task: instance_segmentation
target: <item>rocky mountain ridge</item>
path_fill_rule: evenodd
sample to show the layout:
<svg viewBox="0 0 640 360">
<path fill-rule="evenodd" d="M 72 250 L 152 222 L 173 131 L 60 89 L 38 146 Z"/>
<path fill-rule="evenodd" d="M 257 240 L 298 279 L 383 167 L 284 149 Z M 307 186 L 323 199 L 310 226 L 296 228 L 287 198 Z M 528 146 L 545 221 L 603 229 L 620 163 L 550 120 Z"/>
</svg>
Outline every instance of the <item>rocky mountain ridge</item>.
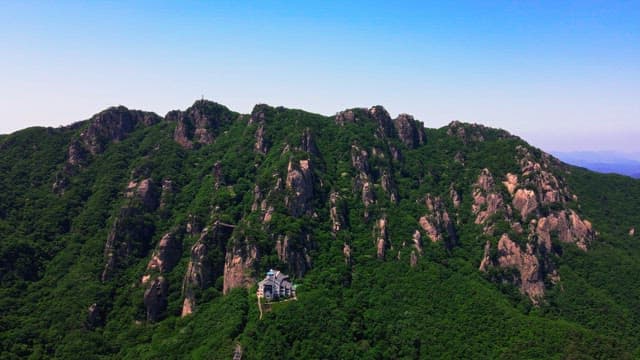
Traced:
<svg viewBox="0 0 640 360">
<path fill-rule="evenodd" d="M 299 295 L 304 300 L 305 292 L 333 288 L 338 294 L 359 286 L 379 268 L 387 272 L 404 271 L 411 280 L 441 268 L 464 274 L 485 292 L 510 294 L 510 301 L 537 309 L 552 308 L 577 270 L 566 264 L 606 247 L 610 229 L 598 227 L 605 222 L 584 212 L 583 205 L 592 208 L 590 196 L 578 190 L 572 168 L 508 132 L 456 121 L 440 129 L 430 129 L 407 113 L 392 118 L 382 106 L 348 109 L 329 117 L 259 103 L 250 114 L 239 114 L 211 101 L 197 100 L 189 109 L 170 111 L 164 117 L 119 106 L 102 111 L 85 122 L 50 131 L 57 140 L 58 158 L 50 163 L 50 174 L 28 180 L 42 182 L 42 198 L 66 209 L 51 217 L 50 236 L 52 260 L 74 249 L 92 262 L 77 263 L 86 270 L 76 286 L 86 288 L 81 309 L 72 313 L 82 318 L 82 329 L 91 332 L 110 331 L 129 323 L 150 327 L 175 321 L 196 321 L 219 302 L 239 301 L 236 294 L 251 290 L 267 269 L 278 268 L 302 285 Z M 8 236 L 14 236 L 3 221 L 21 221 L 21 214 L 0 208 L 0 229 Z M 251 317 L 248 312 L 242 315 L 244 325 L 232 333 L 242 338 Z M 12 263 L 2 268 L 19 279 L 22 269 Z M 633 224 L 625 224 L 625 238 L 633 238 Z M 396 302 L 419 300 L 419 292 Z M 34 272 L 29 282 L 48 279 Z M 42 271 L 55 266 L 43 259 Z M 0 149 L 11 147 L 4 138 Z M 14 204 L 16 200 L 7 198 L 4 204 Z"/>
<path fill-rule="evenodd" d="M 509 278 L 492 274 L 495 281 L 507 281 L 514 284 L 536 304 L 544 298 L 546 277 L 553 284 L 559 282 L 560 276 L 550 256 L 554 253 L 552 235 L 562 242 L 575 244 L 585 252 L 596 237 L 590 222 L 582 219 L 574 209 L 564 210 L 566 204 L 578 202 L 561 179 L 552 174 L 563 166 L 558 160 L 545 153 L 534 154 L 523 145 L 518 145 L 514 155 L 520 167 L 517 173 L 506 173 L 496 179 L 486 167 L 479 173 L 471 193 L 461 196 L 473 199 L 470 211 L 476 216 L 474 222 L 483 227 L 483 233 L 494 239 L 486 241 L 483 258 L 477 259 L 480 271 L 487 272 L 492 268 L 518 271 L 519 275 Z M 248 119 L 216 103 L 201 100 L 185 111 L 171 111 L 163 118 L 150 113 L 128 110 L 122 106 L 106 110 L 89 119 L 87 128 L 69 146 L 67 163 L 75 166 L 87 161 L 87 156 L 76 155 L 84 150 L 92 157 L 102 153 L 108 144 L 120 141 L 136 128 L 152 126 L 161 121 L 175 123 L 174 141 L 187 150 L 212 144 L 232 121 L 246 122 L 247 126 L 256 126 L 254 151 L 263 155 L 269 151 L 269 122 L 274 113 L 284 109 L 258 104 Z M 399 195 L 392 178 L 393 166 L 372 166 L 372 158 L 391 159 L 400 163 L 402 148 L 416 149 L 428 141 L 423 125 L 410 115 L 402 114 L 393 120 L 381 105 L 367 109 L 344 110 L 333 117 L 339 126 L 368 122 L 375 127 L 375 137 L 388 146 L 385 150 L 375 146 L 368 150 L 354 142 L 350 149 L 351 165 L 355 173 L 352 190 L 364 207 L 363 221 L 374 223 L 373 249 L 380 260 L 386 259 L 387 252 L 394 249 L 384 212 L 372 218 L 369 209 L 377 203 L 376 187 L 380 188 L 390 204 L 398 203 Z M 259 267 L 260 253 L 249 239 L 231 235 L 235 225 L 224 225 L 218 220 L 202 231 L 199 239 L 191 249 L 191 257 L 182 286 L 184 301 L 182 316 L 190 314 L 197 308 L 193 288 L 205 289 L 213 285 L 215 278 L 223 276 L 224 293 L 236 287 L 251 287 L 258 279 Z M 336 195 L 318 199 L 314 189 L 322 179 L 315 180 L 314 158 L 323 156 L 316 146 L 310 128 L 304 128 L 298 144 L 287 144 L 280 156 L 289 158 L 283 177 L 276 177 L 273 187 L 264 198 L 256 183 L 252 211 L 261 213 L 263 228 L 268 229 L 276 205 L 286 209 L 285 213 L 293 218 L 318 216 L 312 202 L 335 203 Z M 105 266 L 101 279 L 107 281 L 120 262 L 137 252 L 139 256 L 149 256 L 152 230 L 133 220 L 139 213 L 154 212 L 159 206 L 160 198 L 165 197 L 151 179 L 136 180 L 132 178 L 124 192 L 130 204 L 123 207 L 105 243 Z M 421 240 L 423 236 L 434 243 L 442 242 L 449 251 L 458 243 L 455 215 L 460 205 L 460 194 L 451 187 L 453 209 L 438 196 L 426 194 L 423 200 L 426 206 L 425 214 L 417 219 L 412 238 L 415 248 L 410 257 L 412 265 L 422 252 Z M 273 234 L 274 248 L 278 258 L 297 277 L 303 276 L 314 264 L 309 252 L 315 247 L 311 234 L 303 232 L 295 234 Z M 166 308 L 168 295 L 167 280 L 161 276 L 144 275 L 143 282 L 147 287 L 144 296 L 148 321 L 157 321 Z M 171 264 L 183 254 L 177 254 L 180 245 L 172 244 L 173 236 L 169 233 L 163 235 L 146 269 L 161 273 L 171 271 Z M 459 138 L 464 144 L 484 142 L 490 130 L 480 125 L 454 122 L 447 126 L 447 136 Z M 332 208 L 332 226 L 335 232 L 344 230 L 336 209 Z M 223 171 L 219 161 L 213 171 L 216 175 L 216 189 Z M 505 132 L 496 132 L 495 139 L 518 139 Z M 350 244 L 345 244 L 345 262 L 351 257 Z M 221 254 L 213 262 L 209 253 L 213 249 Z M 137 250 L 128 238 L 133 238 L 142 243 Z M 162 269 L 162 258 L 172 259 Z M 294 153 L 301 154 L 302 159 L 293 161 Z M 388 139 L 399 139 L 399 144 L 388 143 Z"/>
</svg>

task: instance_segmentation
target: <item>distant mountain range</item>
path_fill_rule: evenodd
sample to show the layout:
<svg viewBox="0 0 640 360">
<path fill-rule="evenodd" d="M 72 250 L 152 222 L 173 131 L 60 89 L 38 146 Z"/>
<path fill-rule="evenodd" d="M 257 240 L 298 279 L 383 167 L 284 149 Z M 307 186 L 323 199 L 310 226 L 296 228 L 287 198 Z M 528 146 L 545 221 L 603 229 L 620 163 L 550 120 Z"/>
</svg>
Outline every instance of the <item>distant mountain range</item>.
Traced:
<svg viewBox="0 0 640 360">
<path fill-rule="evenodd" d="M 636 153 L 624 153 L 609 151 L 579 151 L 577 152 L 553 152 L 554 155 L 563 161 L 574 165 L 584 167 L 590 170 L 602 173 L 615 173 L 636 178 L 640 178 L 640 154 Z"/>
</svg>

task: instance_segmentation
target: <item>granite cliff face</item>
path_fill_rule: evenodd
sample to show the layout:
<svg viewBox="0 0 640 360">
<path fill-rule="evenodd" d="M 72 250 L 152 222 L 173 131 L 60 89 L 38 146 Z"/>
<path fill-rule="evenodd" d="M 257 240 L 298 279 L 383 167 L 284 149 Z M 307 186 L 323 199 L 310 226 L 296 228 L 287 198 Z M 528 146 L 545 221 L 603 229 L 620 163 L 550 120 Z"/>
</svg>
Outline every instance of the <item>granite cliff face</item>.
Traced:
<svg viewBox="0 0 640 360">
<path fill-rule="evenodd" d="M 285 204 L 292 216 L 297 217 L 310 213 L 312 210 L 310 203 L 314 196 L 313 181 L 314 183 L 312 166 L 310 160 L 301 160 L 296 164 L 290 160 L 287 168 L 286 187 L 290 194 L 285 197 Z"/>
<path fill-rule="evenodd" d="M 174 140 L 183 147 L 189 149 L 193 148 L 195 144 L 206 145 L 211 144 L 219 133 L 221 128 L 237 118 L 237 114 L 232 112 L 224 106 L 207 100 L 201 100 L 195 102 L 192 106 L 185 111 L 174 110 L 168 113 L 165 117 L 166 121 L 175 122 L 176 124 L 174 135 Z"/>
<path fill-rule="evenodd" d="M 195 309 L 197 300 L 195 294 L 195 290 L 200 289 L 205 289 L 213 285 L 217 278 L 224 275 L 225 267 L 225 258 L 226 248 L 233 230 L 230 226 L 217 220 L 213 225 L 203 230 L 199 239 L 191 248 L 190 258 L 182 285 L 182 293 L 184 297 L 182 312 L 182 317 L 191 314 Z"/>
<path fill-rule="evenodd" d="M 493 246 L 491 241 L 487 241 L 483 258 L 479 269 L 486 272 L 492 267 L 504 269 L 515 269 L 520 273 L 520 277 L 514 277 L 510 281 L 519 287 L 535 303 L 539 303 L 543 298 L 545 290 L 545 279 L 554 284 L 560 279 L 551 258 L 553 254 L 559 255 L 553 242 L 572 243 L 582 250 L 587 251 L 589 244 L 595 240 L 595 233 L 590 222 L 581 218 L 575 210 L 566 207 L 570 202 L 577 203 L 576 197 L 571 194 L 561 178 L 554 175 L 551 170 L 554 166 L 559 167 L 560 163 L 544 153 L 536 156 L 525 147 L 519 145 L 516 149 L 516 157 L 521 170 L 518 174 L 508 173 L 503 176 L 503 181 L 498 183 L 488 169 L 482 169 L 473 187 L 473 195 L 472 212 L 476 215 L 475 223 L 481 225 L 485 234 L 493 236 L 500 236 L 497 246 L 497 255 L 490 257 Z M 513 236 L 520 240 L 514 242 Z M 504 190 L 500 191 L 500 183 Z M 505 228 L 509 232 L 502 233 Z"/>
<path fill-rule="evenodd" d="M 117 269 L 124 263 L 129 263 L 132 257 L 140 257 L 145 256 L 149 249 L 154 227 L 144 221 L 145 214 L 154 212 L 158 205 L 158 193 L 154 184 L 149 178 L 141 180 L 129 182 L 125 192 L 125 204 L 121 207 L 109 233 L 104 248 L 105 263 L 101 278 L 103 282 L 112 278 Z"/>
<path fill-rule="evenodd" d="M 424 125 L 420 122 L 415 120 L 412 115 L 404 114 L 400 114 L 397 118 L 393 120 L 394 125 L 399 138 L 408 148 L 412 149 L 417 147 L 426 143 L 426 134 L 424 129 Z"/>
<path fill-rule="evenodd" d="M 122 140 L 139 127 L 146 127 L 154 125 L 161 121 L 160 117 L 153 113 L 134 110 L 130 110 L 123 106 L 119 106 L 108 109 L 93 116 L 89 121 L 89 125 L 85 130 L 80 133 L 79 140 L 81 146 L 92 155 L 95 155 L 103 152 L 109 143 L 117 142 Z M 78 160 L 76 156 L 71 156 L 80 152 L 76 145 L 77 148 L 69 151 L 69 162 L 73 164 Z"/>
<path fill-rule="evenodd" d="M 254 274 L 254 268 L 259 258 L 258 248 L 250 238 L 234 240 L 232 247 L 228 249 L 225 258 L 223 291 L 226 295 L 231 289 L 238 288 L 247 288 L 251 286 L 255 283 Z"/>
<path fill-rule="evenodd" d="M 455 229 L 454 224 L 447 211 L 444 203 L 440 197 L 435 197 L 428 193 L 425 198 L 425 202 L 427 210 L 427 214 L 423 216 L 418 220 L 421 227 L 426 233 L 429 239 L 433 242 L 446 241 L 446 244 L 449 249 L 456 245 L 458 241 L 458 237 Z"/>
</svg>

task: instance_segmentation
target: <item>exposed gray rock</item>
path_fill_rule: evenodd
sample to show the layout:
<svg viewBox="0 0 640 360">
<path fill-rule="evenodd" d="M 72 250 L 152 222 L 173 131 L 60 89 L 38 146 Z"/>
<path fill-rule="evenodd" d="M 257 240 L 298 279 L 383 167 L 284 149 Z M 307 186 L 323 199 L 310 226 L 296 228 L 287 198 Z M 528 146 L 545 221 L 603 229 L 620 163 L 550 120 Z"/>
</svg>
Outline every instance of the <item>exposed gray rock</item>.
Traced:
<svg viewBox="0 0 640 360">
<path fill-rule="evenodd" d="M 404 114 L 400 114 L 397 118 L 393 120 L 394 125 L 399 138 L 406 146 L 412 149 L 426 143 L 426 133 L 424 129 L 424 125 L 420 122 L 415 120 L 412 115 Z"/>
<path fill-rule="evenodd" d="M 183 307 L 182 316 L 188 315 L 195 310 L 196 300 L 193 289 L 204 289 L 210 287 L 218 277 L 223 275 L 225 271 L 225 260 L 227 244 L 231 236 L 233 228 L 228 225 L 217 221 L 210 227 L 203 230 L 201 235 L 197 242 L 192 246 L 190 260 L 182 284 L 182 292 L 185 297 Z"/>
<path fill-rule="evenodd" d="M 332 223 L 332 231 L 334 235 L 341 230 L 344 225 L 346 225 L 347 217 L 347 208 L 342 204 L 339 193 L 333 191 L 330 195 L 330 205 L 331 203 L 330 212 L 330 216 Z"/>
<path fill-rule="evenodd" d="M 375 234 L 376 234 L 375 239 L 376 251 L 378 259 L 384 259 L 386 255 L 386 249 L 390 248 L 390 244 L 389 237 L 387 229 L 387 219 L 385 215 L 376 221 Z"/>
<path fill-rule="evenodd" d="M 146 179 L 139 182 L 131 181 L 126 189 L 125 196 L 129 200 L 121 209 L 113 224 L 106 241 L 104 250 L 105 262 L 105 266 L 100 279 L 104 281 L 111 279 L 112 275 L 122 262 L 126 262 L 130 256 L 142 257 L 147 255 L 151 238 L 155 229 L 144 221 L 144 214 L 155 210 L 158 205 L 158 197 L 153 184 L 150 179 Z"/>
<path fill-rule="evenodd" d="M 361 149 L 356 145 L 352 145 L 351 154 L 351 158 L 352 166 L 356 169 L 357 173 L 354 179 L 354 185 L 353 189 L 354 193 L 360 193 L 365 210 L 364 218 L 368 220 L 368 210 L 369 206 L 375 203 L 375 195 L 373 187 L 373 183 L 371 178 L 369 164 L 369 156 L 366 150 Z"/>
<path fill-rule="evenodd" d="M 188 149 L 193 148 L 194 144 L 211 144 L 220 131 L 221 127 L 232 122 L 236 116 L 229 109 L 222 105 L 203 99 L 195 102 L 191 107 L 184 111 L 175 110 L 168 113 L 165 117 L 166 121 L 176 122 L 176 127 L 174 133 L 174 140 L 183 147 Z"/>
<path fill-rule="evenodd" d="M 181 258 L 182 252 L 182 243 L 172 232 L 164 234 L 153 253 L 151 258 L 147 266 L 147 271 L 157 271 L 161 273 L 166 273 L 172 270 Z"/>
<path fill-rule="evenodd" d="M 268 142 L 265 137 L 266 132 L 265 131 L 265 126 L 262 122 L 256 131 L 255 136 L 256 142 L 255 140 L 254 149 L 255 151 L 262 154 L 266 154 L 267 153 L 269 149 Z"/>
<path fill-rule="evenodd" d="M 345 123 L 354 123 L 358 121 L 358 117 L 356 115 L 356 111 L 352 110 L 354 109 L 350 109 L 338 113 L 335 117 L 335 122 L 339 125 L 344 126 Z M 363 112 L 367 110 L 364 109 L 358 109 Z"/>
<path fill-rule="evenodd" d="M 274 112 L 274 108 L 266 104 L 256 104 L 253 109 L 249 121 L 248 125 L 255 124 L 262 124 L 266 122 L 268 117 Z"/>
<path fill-rule="evenodd" d="M 250 238 L 243 239 L 234 241 L 233 246 L 228 249 L 225 257 L 224 278 L 223 293 L 228 293 L 231 289 L 243 287 L 247 288 L 253 285 L 255 281 L 252 276 L 254 272 L 254 264 L 258 261 L 259 257 L 258 249 Z"/>
<path fill-rule="evenodd" d="M 309 214 L 312 210 L 311 203 L 314 193 L 313 184 L 314 178 L 310 160 L 301 160 L 297 163 L 290 161 L 287 168 L 286 188 L 290 191 L 285 197 L 285 205 L 289 210 L 290 214 L 295 217 L 299 217 L 305 214 Z"/>
<path fill-rule="evenodd" d="M 168 291 L 169 285 L 167 280 L 162 276 L 158 276 L 152 281 L 150 283 L 144 294 L 144 302 L 146 309 L 146 313 L 147 321 L 152 322 L 156 322 L 161 319 L 167 307 L 168 301 Z"/>
<path fill-rule="evenodd" d="M 379 105 L 377 105 L 370 108 L 368 113 L 371 118 L 376 122 L 378 126 L 378 130 L 382 137 L 393 137 L 395 133 L 395 128 L 390 116 L 386 109 Z"/>
<path fill-rule="evenodd" d="M 305 128 L 305 129 L 302 135 L 300 149 L 305 152 L 309 153 L 309 154 L 314 156 L 318 156 L 320 153 L 316 145 L 315 140 L 313 136 L 310 128 Z"/>
<path fill-rule="evenodd" d="M 159 116 L 153 113 L 134 110 L 130 110 L 123 106 L 112 107 L 93 116 L 89 121 L 89 126 L 80 135 L 80 141 L 82 145 L 92 156 L 103 152 L 109 143 L 118 142 L 124 139 L 139 126 L 150 126 L 158 123 L 161 119 Z"/>
<path fill-rule="evenodd" d="M 70 143 L 67 152 L 67 162 L 72 165 L 81 165 L 86 163 L 89 154 L 87 150 L 83 147 L 81 142 L 79 140 L 75 140 Z"/>
<path fill-rule="evenodd" d="M 445 240 L 446 248 L 451 248 L 457 244 L 458 238 L 454 225 L 447 211 L 444 203 L 440 197 L 434 196 L 427 194 L 425 198 L 425 202 L 427 209 L 427 214 L 423 216 L 419 219 L 419 224 L 432 242 L 437 242 Z"/>
</svg>

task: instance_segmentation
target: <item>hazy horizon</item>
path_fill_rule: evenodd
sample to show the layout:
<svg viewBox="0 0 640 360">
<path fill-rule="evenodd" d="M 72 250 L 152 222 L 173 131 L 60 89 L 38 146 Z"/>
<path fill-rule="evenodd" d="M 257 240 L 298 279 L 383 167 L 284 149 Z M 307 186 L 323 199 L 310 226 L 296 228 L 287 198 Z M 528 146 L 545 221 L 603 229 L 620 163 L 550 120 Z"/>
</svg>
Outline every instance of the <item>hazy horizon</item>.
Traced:
<svg viewBox="0 0 640 360">
<path fill-rule="evenodd" d="M 640 23 L 640 2 L 516 3 L 461 2 L 442 4 L 366 2 L 338 2 L 306 3 L 269 1 L 250 5 L 233 2 L 199 3 L 135 2 L 86 3 L 71 1 L 44 3 L 27 1 L 0 3 L 0 78 L 0 133 L 5 134 L 30 126 L 60 126 L 83 120 L 110 106 L 119 105 L 164 114 L 171 109 L 184 109 L 202 96 L 247 114 L 257 102 L 331 115 L 346 108 L 383 104 L 391 114 L 410 113 L 433 129 L 455 120 L 478 123 L 506 130 L 547 151 L 613 151 L 625 153 L 640 153 Z"/>
</svg>

